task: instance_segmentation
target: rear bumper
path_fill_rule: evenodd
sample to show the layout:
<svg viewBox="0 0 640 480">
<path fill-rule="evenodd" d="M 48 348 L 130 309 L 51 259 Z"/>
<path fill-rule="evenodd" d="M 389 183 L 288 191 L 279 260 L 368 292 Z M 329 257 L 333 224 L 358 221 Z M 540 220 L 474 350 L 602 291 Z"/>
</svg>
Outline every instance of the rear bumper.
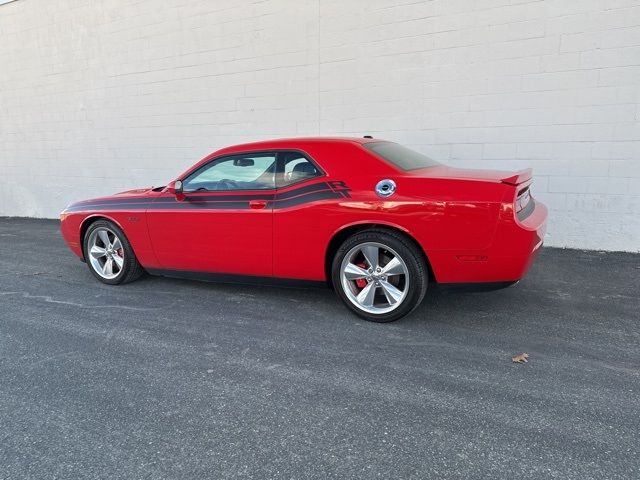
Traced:
<svg viewBox="0 0 640 480">
<path fill-rule="evenodd" d="M 512 208 L 507 208 L 500 214 L 501 218 L 497 227 L 492 245 L 488 249 L 469 251 L 452 251 L 430 252 L 429 259 L 436 275 L 437 282 L 445 284 L 462 283 L 515 282 L 523 278 L 533 263 L 543 244 L 546 232 L 548 211 L 545 205 L 536 201 L 535 208 L 525 220 L 518 220 L 514 213 Z"/>
</svg>

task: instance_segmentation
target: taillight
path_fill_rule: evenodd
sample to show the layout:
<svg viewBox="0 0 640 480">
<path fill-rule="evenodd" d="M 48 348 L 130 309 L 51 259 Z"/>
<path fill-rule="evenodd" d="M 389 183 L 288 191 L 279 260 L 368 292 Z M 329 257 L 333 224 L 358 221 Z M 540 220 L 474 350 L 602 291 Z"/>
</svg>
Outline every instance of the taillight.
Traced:
<svg viewBox="0 0 640 480">
<path fill-rule="evenodd" d="M 516 213 L 520 212 L 525 209 L 530 202 L 531 198 L 529 186 L 518 192 L 515 203 L 515 207 Z"/>
</svg>

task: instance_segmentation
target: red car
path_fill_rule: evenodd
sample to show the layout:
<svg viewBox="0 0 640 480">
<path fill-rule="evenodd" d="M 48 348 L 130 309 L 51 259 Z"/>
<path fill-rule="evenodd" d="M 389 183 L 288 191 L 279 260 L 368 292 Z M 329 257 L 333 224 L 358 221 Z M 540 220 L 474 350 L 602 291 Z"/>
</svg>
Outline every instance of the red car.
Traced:
<svg viewBox="0 0 640 480">
<path fill-rule="evenodd" d="M 530 196 L 531 170 L 508 172 L 451 168 L 395 143 L 367 138 L 307 138 L 274 140 L 228 147 L 209 155 L 164 187 L 134 190 L 72 204 L 61 213 L 61 232 L 72 251 L 86 262 L 95 278 L 107 284 L 127 283 L 139 277 L 144 271 L 158 275 L 229 281 L 281 283 L 299 282 L 330 284 L 350 310 L 368 320 L 383 322 L 396 320 L 414 310 L 424 297 L 429 283 L 502 287 L 522 279 L 543 242 L 548 209 Z"/>
</svg>

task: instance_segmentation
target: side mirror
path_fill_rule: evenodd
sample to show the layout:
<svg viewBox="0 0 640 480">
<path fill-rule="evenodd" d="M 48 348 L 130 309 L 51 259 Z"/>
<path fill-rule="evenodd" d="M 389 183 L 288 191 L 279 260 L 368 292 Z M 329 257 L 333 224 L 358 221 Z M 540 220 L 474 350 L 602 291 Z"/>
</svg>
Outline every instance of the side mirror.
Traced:
<svg viewBox="0 0 640 480">
<path fill-rule="evenodd" d="M 183 192 L 183 182 L 180 180 L 176 180 L 167 184 L 166 189 L 167 192 L 170 192 L 176 194 L 182 194 Z"/>
</svg>

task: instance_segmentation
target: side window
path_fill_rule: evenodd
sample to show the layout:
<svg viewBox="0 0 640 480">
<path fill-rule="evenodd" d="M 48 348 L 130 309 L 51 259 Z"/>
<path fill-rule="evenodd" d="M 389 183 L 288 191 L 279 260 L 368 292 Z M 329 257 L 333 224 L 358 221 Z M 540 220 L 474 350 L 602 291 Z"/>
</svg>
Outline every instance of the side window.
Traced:
<svg viewBox="0 0 640 480">
<path fill-rule="evenodd" d="M 223 157 L 208 164 L 192 174 L 183 181 L 183 188 L 185 192 L 209 191 L 274 189 L 275 185 L 276 153 L 267 154 L 248 154 Z"/>
<path fill-rule="evenodd" d="M 307 159 L 303 154 L 296 152 L 284 152 L 279 154 L 281 165 L 280 169 L 282 174 L 278 176 L 277 186 L 282 187 L 321 175 L 321 173 L 312 162 Z"/>
</svg>

